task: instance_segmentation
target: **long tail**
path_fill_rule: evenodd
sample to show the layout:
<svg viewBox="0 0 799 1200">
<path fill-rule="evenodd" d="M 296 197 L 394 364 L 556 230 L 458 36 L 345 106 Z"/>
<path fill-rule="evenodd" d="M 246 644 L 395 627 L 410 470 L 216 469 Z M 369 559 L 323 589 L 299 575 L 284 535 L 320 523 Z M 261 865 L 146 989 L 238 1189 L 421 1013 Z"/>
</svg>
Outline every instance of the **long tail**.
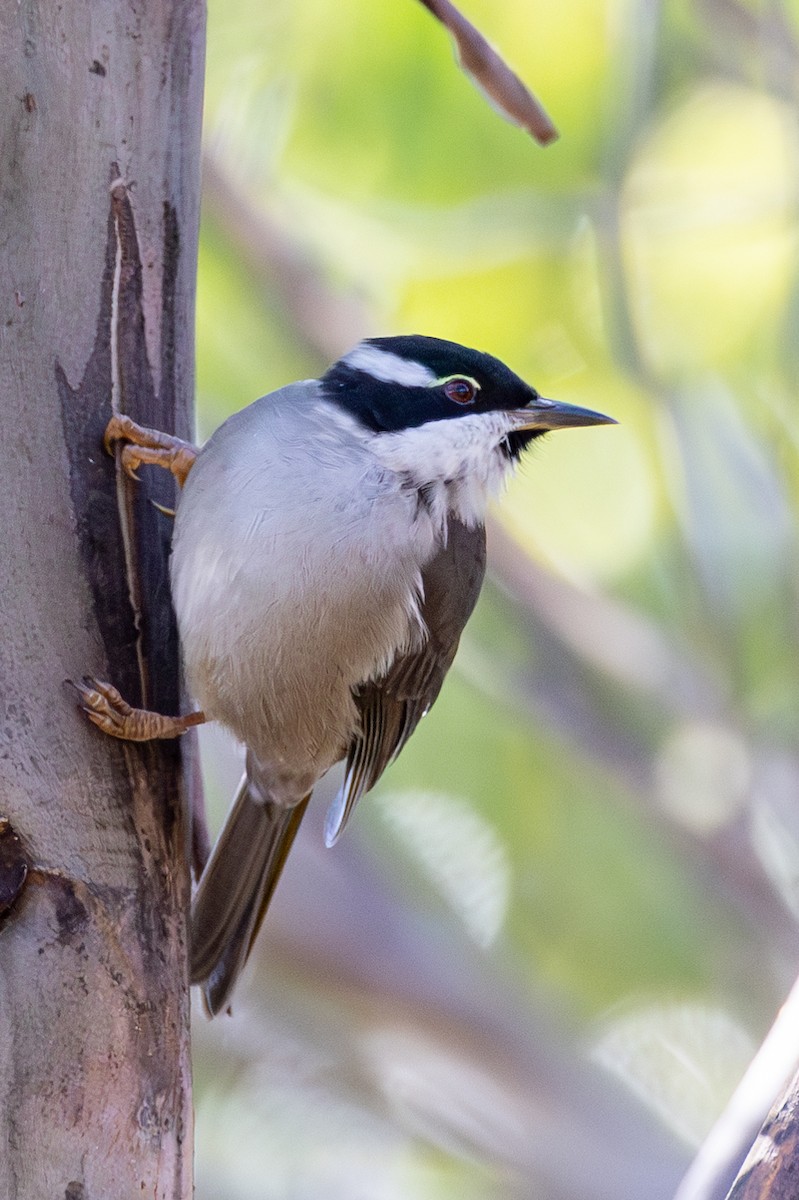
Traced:
<svg viewBox="0 0 799 1200">
<path fill-rule="evenodd" d="M 207 1008 L 212 1016 L 224 1008 L 237 979 L 246 962 L 308 803 L 310 795 L 291 808 L 253 799 L 246 775 L 238 790 L 231 810 L 202 875 L 192 904 L 190 966 L 192 983 L 202 983 Z"/>
</svg>

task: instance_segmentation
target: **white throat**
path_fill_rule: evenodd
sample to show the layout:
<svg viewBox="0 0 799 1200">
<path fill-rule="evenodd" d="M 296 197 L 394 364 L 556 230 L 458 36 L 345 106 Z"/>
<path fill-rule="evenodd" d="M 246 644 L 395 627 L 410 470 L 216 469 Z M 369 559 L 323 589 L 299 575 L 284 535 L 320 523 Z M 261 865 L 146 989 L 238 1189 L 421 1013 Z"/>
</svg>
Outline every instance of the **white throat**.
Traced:
<svg viewBox="0 0 799 1200">
<path fill-rule="evenodd" d="M 410 483 L 423 492 L 435 524 L 444 527 L 451 513 L 469 527 L 484 523 L 489 498 L 496 494 L 512 469 L 513 463 L 500 449 L 501 442 L 514 427 L 507 413 L 496 411 L 433 421 L 401 431 L 374 435 L 370 444 L 372 451 L 385 466 L 407 477 Z"/>
</svg>

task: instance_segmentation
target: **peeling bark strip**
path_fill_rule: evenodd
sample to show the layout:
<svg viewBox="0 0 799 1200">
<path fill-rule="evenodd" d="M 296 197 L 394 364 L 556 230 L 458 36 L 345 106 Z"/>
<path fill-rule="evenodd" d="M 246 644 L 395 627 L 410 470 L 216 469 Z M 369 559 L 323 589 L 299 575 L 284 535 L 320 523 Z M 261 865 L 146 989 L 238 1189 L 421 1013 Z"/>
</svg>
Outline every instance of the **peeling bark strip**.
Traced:
<svg viewBox="0 0 799 1200">
<path fill-rule="evenodd" d="M 543 146 L 558 138 L 557 130 L 541 104 L 516 74 L 478 31 L 449 0 L 419 0 L 447 28 L 456 44 L 460 66 L 504 118 L 526 130 Z"/>
<path fill-rule="evenodd" d="M 20 839 L 6 817 L 0 817 L 0 922 L 4 918 L 16 902 L 26 881 L 30 864 L 26 853 Z"/>
<path fill-rule="evenodd" d="M 163 357 L 162 396 L 157 396 L 148 357 L 143 299 L 142 262 L 131 201 L 117 164 L 113 164 L 108 232 L 94 350 L 79 385 L 72 389 L 59 362 L 56 368 L 65 438 L 70 459 L 70 484 L 85 564 L 113 681 L 135 707 L 151 707 L 166 714 L 178 714 L 180 702 L 177 631 L 170 600 L 168 566 L 172 522 L 162 510 L 175 507 L 175 483 L 163 472 L 142 470 L 142 484 L 129 488 L 102 450 L 102 435 L 114 409 L 165 431 L 173 424 L 174 401 L 175 289 L 179 259 L 179 243 L 173 209 L 164 207 L 161 347 Z"/>
<path fill-rule="evenodd" d="M 65 444 L 69 458 L 69 484 L 81 555 L 92 594 L 94 612 L 105 649 L 109 668 L 122 691 L 141 703 L 141 685 L 136 652 L 138 633 L 126 582 L 126 564 L 120 533 L 114 465 L 102 451 L 102 437 L 111 409 L 112 374 L 111 323 L 116 247 L 113 213 L 109 210 L 103 274 L 101 280 L 93 349 L 79 384 L 72 388 L 58 359 L 55 370 Z"/>
</svg>

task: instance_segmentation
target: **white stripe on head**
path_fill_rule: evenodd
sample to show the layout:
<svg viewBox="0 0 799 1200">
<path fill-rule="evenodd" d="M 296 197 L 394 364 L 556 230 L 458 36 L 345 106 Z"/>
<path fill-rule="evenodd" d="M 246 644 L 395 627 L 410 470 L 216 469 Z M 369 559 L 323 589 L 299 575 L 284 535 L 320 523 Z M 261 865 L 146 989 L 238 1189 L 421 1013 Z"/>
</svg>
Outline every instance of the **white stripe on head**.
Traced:
<svg viewBox="0 0 799 1200">
<path fill-rule="evenodd" d="M 436 375 L 431 369 L 420 363 L 380 349 L 363 341 L 343 358 L 342 362 L 355 369 L 362 371 L 383 382 L 394 383 L 404 386 L 426 386 L 436 380 Z"/>
</svg>

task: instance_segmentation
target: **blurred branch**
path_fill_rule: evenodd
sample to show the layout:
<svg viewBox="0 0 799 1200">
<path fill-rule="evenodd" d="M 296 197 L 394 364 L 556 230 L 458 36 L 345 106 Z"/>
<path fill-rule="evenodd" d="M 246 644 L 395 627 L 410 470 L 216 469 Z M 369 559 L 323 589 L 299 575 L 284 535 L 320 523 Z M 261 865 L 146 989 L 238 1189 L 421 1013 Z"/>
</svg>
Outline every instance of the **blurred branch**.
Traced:
<svg viewBox="0 0 799 1200">
<path fill-rule="evenodd" d="M 759 54 L 766 71 L 758 73 L 758 78 L 765 81 L 773 93 L 783 99 L 796 102 L 796 68 L 799 56 L 796 32 L 783 3 L 777 2 L 751 8 L 734 0 L 698 0 L 697 11 L 704 20 L 711 34 L 702 44 L 710 67 L 749 83 L 750 75 L 746 68 L 754 54 Z"/>
<path fill-rule="evenodd" d="M 234 252 L 259 279 L 267 280 L 278 292 L 287 314 L 312 356 L 329 362 L 362 338 L 374 319 L 366 306 L 351 294 L 343 293 L 332 286 L 321 264 L 283 230 L 236 185 L 222 163 L 206 148 L 203 155 L 203 206 L 206 213 L 219 228 Z"/>
<path fill-rule="evenodd" d="M 622 685 L 645 693 L 676 715 L 718 716 L 724 709 L 725 697 L 719 681 L 686 653 L 682 653 L 653 622 L 620 601 L 595 593 L 589 593 L 546 570 L 525 553 L 499 523 L 495 521 L 489 525 L 490 563 L 496 576 L 513 597 L 543 620 L 572 651 Z"/>
<path fill-rule="evenodd" d="M 542 146 L 556 139 L 558 135 L 554 125 L 538 100 L 479 32 L 449 0 L 419 0 L 447 28 L 456 44 L 460 66 L 505 119 L 530 133 Z"/>
<path fill-rule="evenodd" d="M 622 249 L 620 202 L 619 194 L 615 191 L 600 192 L 593 210 L 593 216 L 598 234 L 598 243 L 601 255 L 601 269 L 599 276 L 601 284 L 605 326 L 612 352 L 620 367 L 640 386 L 656 398 L 659 394 L 659 383 L 653 379 L 646 366 L 641 351 L 629 298 Z"/>
<path fill-rule="evenodd" d="M 784 1085 L 787 1077 L 799 1068 L 799 984 L 797 980 L 765 1039 L 725 1109 L 706 1139 L 673 1200 L 722 1200 L 748 1146 L 753 1140 L 775 1093 Z M 799 1079 L 797 1075 L 786 1093 L 772 1110 L 729 1195 L 736 1200 L 753 1200 L 764 1197 L 774 1200 L 795 1200 L 797 1192 L 795 1178 L 796 1153 L 799 1143 Z M 793 1177 L 788 1191 L 782 1190 L 786 1174 Z M 784 1161 L 786 1143 L 790 1148 L 791 1164 Z"/>
<path fill-rule="evenodd" d="M 655 718 L 710 721 L 738 728 L 739 720 L 729 711 L 730 701 L 717 681 L 671 643 L 664 632 L 617 600 L 589 594 L 546 571 L 527 556 L 496 521 L 489 526 L 489 561 L 494 577 L 520 607 L 531 627 L 530 635 L 540 652 L 548 635 L 554 635 L 560 645 L 555 669 L 524 673 L 499 667 L 498 699 L 507 704 L 509 683 L 517 675 L 511 703 L 528 710 L 532 723 L 546 722 L 587 756 L 615 775 L 660 826 L 681 857 L 693 864 L 704 889 L 727 899 L 751 926 L 770 931 L 769 947 L 752 946 L 753 955 L 767 950 L 769 961 L 778 949 L 795 969 L 799 947 L 799 926 L 752 847 L 751 813 L 748 808 L 716 829 L 700 833 L 686 827 L 661 806 L 654 787 L 652 752 L 628 721 L 619 720 L 618 706 L 608 694 L 608 683 L 635 690 L 651 707 Z M 473 682 L 490 692 L 497 668 L 481 661 Z M 586 666 L 601 673 L 597 690 L 586 673 Z M 754 762 L 766 754 L 756 743 L 748 748 Z M 458 662 L 468 670 L 468 654 L 462 653 Z M 644 660 L 651 654 L 653 666 Z"/>
<path fill-rule="evenodd" d="M 631 147 L 635 146 L 642 132 L 650 122 L 653 110 L 658 69 L 658 36 L 663 15 L 664 0 L 632 0 L 626 5 L 624 22 L 617 29 L 616 61 L 613 72 L 613 81 L 618 90 L 615 95 L 610 91 L 604 101 L 609 108 L 606 123 L 607 136 L 602 149 L 602 178 L 609 187 L 618 188 L 623 180 L 629 161 Z"/>
</svg>

